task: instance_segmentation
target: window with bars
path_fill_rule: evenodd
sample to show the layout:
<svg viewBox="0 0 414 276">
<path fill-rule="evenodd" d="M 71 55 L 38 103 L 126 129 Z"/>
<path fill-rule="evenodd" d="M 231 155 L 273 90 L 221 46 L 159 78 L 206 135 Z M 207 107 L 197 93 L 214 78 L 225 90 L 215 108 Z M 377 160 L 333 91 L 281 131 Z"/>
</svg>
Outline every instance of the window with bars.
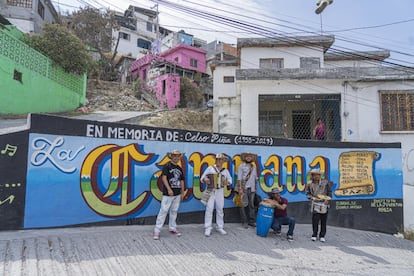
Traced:
<svg viewBox="0 0 414 276">
<path fill-rule="evenodd" d="M 196 59 L 191 58 L 190 61 L 190 66 L 196 68 L 197 68 L 198 64 L 198 60 Z"/>
<path fill-rule="evenodd" d="M 151 42 L 143 39 L 138 38 L 140 39 L 137 39 L 137 47 L 139 47 L 145 49 L 151 49 Z"/>
<path fill-rule="evenodd" d="M 126 40 L 130 40 L 130 34 L 122 32 L 119 32 L 119 34 L 120 38 Z"/>
<path fill-rule="evenodd" d="M 402 91 L 380 91 L 381 115 L 381 124 L 382 131 L 414 131 L 414 90 L 404 90 Z"/>
<path fill-rule="evenodd" d="M 147 22 L 146 25 L 146 30 L 150 32 L 154 31 L 153 30 L 153 24 L 151 22 Z"/>
<path fill-rule="evenodd" d="M 19 7 L 30 8 L 32 8 L 32 0 L 7 0 L 7 5 Z"/>
<path fill-rule="evenodd" d="M 38 5 L 38 13 L 43 20 L 44 18 L 44 14 L 45 10 L 43 5 L 39 0 Z"/>
<path fill-rule="evenodd" d="M 259 65 L 260 69 L 280 69 L 284 67 L 283 59 L 281 58 L 267 58 L 265 59 L 260 59 L 259 61 Z"/>
<path fill-rule="evenodd" d="M 234 76 L 224 76 L 223 78 L 223 82 L 226 83 L 234 83 L 235 81 L 235 80 Z"/>
<path fill-rule="evenodd" d="M 283 112 L 281 111 L 260 111 L 259 114 L 259 134 L 263 136 L 283 136 L 284 132 L 283 131 Z"/>
<path fill-rule="evenodd" d="M 314 57 L 301 57 L 300 60 L 300 68 L 311 69 L 316 69 L 320 68 L 320 58 Z"/>
</svg>

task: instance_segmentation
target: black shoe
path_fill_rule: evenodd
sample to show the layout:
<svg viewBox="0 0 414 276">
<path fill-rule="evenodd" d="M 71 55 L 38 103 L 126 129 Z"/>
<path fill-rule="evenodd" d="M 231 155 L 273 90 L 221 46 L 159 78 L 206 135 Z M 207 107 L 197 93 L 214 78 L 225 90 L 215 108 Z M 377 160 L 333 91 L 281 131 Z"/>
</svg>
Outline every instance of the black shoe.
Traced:
<svg viewBox="0 0 414 276">
<path fill-rule="evenodd" d="M 253 223 L 248 223 L 249 226 L 256 227 L 256 223 L 252 222 Z"/>
</svg>

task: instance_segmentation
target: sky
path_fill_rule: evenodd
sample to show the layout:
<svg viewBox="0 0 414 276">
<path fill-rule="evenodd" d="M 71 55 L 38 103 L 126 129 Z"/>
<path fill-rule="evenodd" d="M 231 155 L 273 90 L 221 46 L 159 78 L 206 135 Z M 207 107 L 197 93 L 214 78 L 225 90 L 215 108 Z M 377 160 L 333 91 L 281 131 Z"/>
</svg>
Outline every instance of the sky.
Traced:
<svg viewBox="0 0 414 276">
<path fill-rule="evenodd" d="M 123 13 L 131 5 L 156 10 L 157 2 L 160 15 L 159 23 L 162 27 L 175 31 L 182 29 L 186 32 L 209 42 L 217 40 L 236 45 L 237 38 L 257 37 L 282 35 L 293 36 L 329 34 L 335 35 L 334 50 L 345 51 L 368 51 L 386 49 L 392 51 L 388 62 L 407 66 L 414 67 L 414 4 L 414 0 L 398 0 L 394 1 L 374 0 L 335 0 L 319 15 L 315 13 L 317 0 L 202 0 L 174 0 L 162 1 L 138 0 L 134 1 L 120 0 L 115 1 L 105 0 L 57 0 L 52 2 L 58 11 L 62 13 L 88 5 L 101 9 L 109 8 Z M 168 5 L 166 2 L 175 6 Z"/>
</svg>

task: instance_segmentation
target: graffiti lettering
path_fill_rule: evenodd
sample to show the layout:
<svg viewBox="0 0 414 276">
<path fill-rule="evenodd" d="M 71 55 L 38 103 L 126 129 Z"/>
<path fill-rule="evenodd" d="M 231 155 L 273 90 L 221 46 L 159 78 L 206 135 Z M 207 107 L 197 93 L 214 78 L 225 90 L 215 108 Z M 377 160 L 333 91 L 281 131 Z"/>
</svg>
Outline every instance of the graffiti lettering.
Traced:
<svg viewBox="0 0 414 276">
<path fill-rule="evenodd" d="M 229 137 L 220 135 L 218 134 L 212 134 L 211 138 L 211 142 L 213 143 L 230 144 L 231 144 L 232 141 L 231 140 Z"/>
<path fill-rule="evenodd" d="M 154 172 L 148 182 L 150 187 L 149 191 L 145 191 L 138 195 L 133 196 L 131 192 L 136 184 L 133 180 L 138 177 L 132 174 L 135 165 L 144 166 L 153 164 L 153 153 L 145 154 L 140 151 L 140 147 L 136 144 L 131 144 L 124 147 L 110 144 L 98 147 L 88 154 L 82 166 L 81 173 L 81 186 L 82 194 L 86 202 L 95 212 L 108 217 L 120 217 L 132 214 L 148 203 L 150 195 L 158 201 L 162 200 L 162 184 L 160 180 L 161 169 Z M 286 188 L 286 191 L 291 193 L 304 191 L 306 182 L 305 173 L 305 159 L 300 156 L 288 156 L 283 161 L 281 156 L 270 155 L 262 166 L 257 164 L 260 185 L 260 189 L 268 194 L 274 187 Z M 193 175 L 187 178 L 184 200 L 190 200 L 192 196 L 196 199 L 200 200 L 205 187 L 200 181 L 200 175 L 205 168 L 215 163 L 215 154 L 203 155 L 195 151 L 187 159 L 182 158 L 179 163 L 185 175 L 188 170 L 187 166 L 192 166 Z M 228 168 L 233 176 L 233 183 L 237 181 L 236 169 L 242 162 L 240 155 L 236 155 L 224 163 L 224 167 Z M 310 164 L 310 168 L 320 168 L 326 179 L 329 160 L 321 156 L 316 156 Z M 102 179 L 102 172 L 109 162 L 111 174 L 109 180 Z M 161 168 L 170 160 L 165 155 L 156 165 Z M 230 197 L 233 192 L 232 188 L 224 187 L 224 198 Z M 281 183 L 283 172 L 282 164 L 286 169 L 286 184 Z"/>
<path fill-rule="evenodd" d="M 107 138 L 124 139 L 144 140 L 163 141 L 163 136 L 161 131 L 159 130 L 149 130 L 145 129 L 139 130 L 132 129 L 120 127 L 115 128 L 109 127 L 108 129 Z"/>
<path fill-rule="evenodd" d="M 101 215 L 108 217 L 119 217 L 133 213 L 142 207 L 146 202 L 150 194 L 146 191 L 132 199 L 133 179 L 132 161 L 142 164 L 148 164 L 153 158 L 154 154 L 143 154 L 140 150 L 134 143 L 124 147 L 113 145 L 106 145 L 98 147 L 88 154 L 81 168 L 81 192 L 87 204 L 96 212 Z M 102 181 L 100 173 L 103 169 L 108 158 L 111 160 L 110 169 L 111 174 L 105 185 L 106 189 L 102 188 L 106 181 Z"/>
<path fill-rule="evenodd" d="M 53 141 L 50 141 L 43 137 L 37 138 L 32 141 L 32 148 L 35 149 L 31 157 L 31 164 L 35 166 L 40 166 L 44 164 L 48 160 L 58 169 L 63 172 L 68 173 L 73 173 L 76 169 L 75 167 L 69 168 L 65 168 L 58 163 L 54 158 L 54 154 L 57 159 L 61 161 L 71 161 L 86 147 L 82 146 L 72 154 L 72 150 L 61 150 L 54 153 L 55 149 L 61 147 L 64 143 L 64 138 L 60 136 Z"/>
<path fill-rule="evenodd" d="M 189 132 L 187 132 L 184 137 L 185 141 L 190 142 L 199 142 L 204 143 L 208 141 L 209 139 L 209 135 L 204 135 L 199 132 L 195 135 Z"/>
</svg>

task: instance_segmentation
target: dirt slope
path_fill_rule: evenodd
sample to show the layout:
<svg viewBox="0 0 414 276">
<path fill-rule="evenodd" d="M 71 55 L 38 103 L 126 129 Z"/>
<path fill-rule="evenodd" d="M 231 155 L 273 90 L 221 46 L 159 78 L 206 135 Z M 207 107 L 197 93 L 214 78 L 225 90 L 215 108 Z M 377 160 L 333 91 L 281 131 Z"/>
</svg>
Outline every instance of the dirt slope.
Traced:
<svg viewBox="0 0 414 276">
<path fill-rule="evenodd" d="M 154 111 L 153 115 L 147 117 L 142 119 L 129 121 L 129 123 L 144 125 L 148 126 L 161 127 L 199 131 L 208 132 L 212 132 L 212 110 L 207 108 L 199 109 L 179 109 L 158 111 L 147 102 L 136 97 L 131 85 L 122 84 L 115 82 L 96 81 L 92 80 L 88 82 L 87 93 L 87 106 L 90 112 L 97 111 Z"/>
</svg>

